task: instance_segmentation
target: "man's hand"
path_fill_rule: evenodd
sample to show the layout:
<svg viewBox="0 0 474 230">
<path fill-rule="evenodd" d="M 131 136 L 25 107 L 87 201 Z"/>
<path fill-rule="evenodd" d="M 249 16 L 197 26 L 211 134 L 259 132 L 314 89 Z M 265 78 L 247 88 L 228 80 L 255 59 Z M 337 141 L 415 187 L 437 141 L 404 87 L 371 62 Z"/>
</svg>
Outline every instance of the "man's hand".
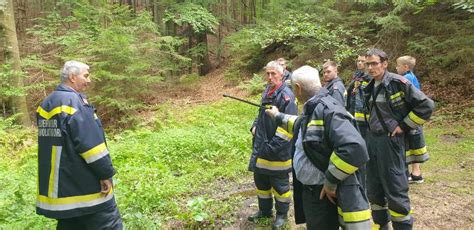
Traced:
<svg viewBox="0 0 474 230">
<path fill-rule="evenodd" d="M 256 128 L 256 126 L 254 126 L 251 128 L 251 132 L 253 136 L 255 136 Z"/>
<path fill-rule="evenodd" d="M 403 132 L 403 131 L 400 126 L 397 126 L 391 134 L 392 137 L 396 136 L 396 135 L 404 133 Z"/>
<path fill-rule="evenodd" d="M 274 118 L 279 111 L 277 107 L 276 106 L 272 106 L 271 109 L 267 109 L 266 108 L 265 113 L 268 115 L 272 118 Z"/>
<path fill-rule="evenodd" d="M 321 191 L 320 195 L 320 199 L 321 201 L 324 197 L 325 195 L 328 198 L 331 203 L 336 204 L 334 200 L 336 197 L 336 191 L 331 190 L 325 185 L 324 185 Z"/>
<path fill-rule="evenodd" d="M 101 193 L 105 195 L 109 193 L 113 186 L 113 184 L 112 179 L 108 179 L 106 180 L 100 180 L 101 188 Z"/>
</svg>

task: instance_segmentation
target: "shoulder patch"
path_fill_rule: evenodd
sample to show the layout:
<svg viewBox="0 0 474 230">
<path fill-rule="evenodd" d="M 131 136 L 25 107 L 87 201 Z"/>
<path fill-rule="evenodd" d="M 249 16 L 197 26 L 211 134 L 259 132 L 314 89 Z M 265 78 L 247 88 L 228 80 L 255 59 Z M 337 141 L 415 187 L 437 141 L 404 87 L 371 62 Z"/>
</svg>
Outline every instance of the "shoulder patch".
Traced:
<svg viewBox="0 0 474 230">
<path fill-rule="evenodd" d="M 408 84 L 410 81 L 405 77 L 397 74 L 391 73 L 390 72 L 391 79 L 395 80 L 396 81 L 400 82 L 404 84 Z"/>
<path fill-rule="evenodd" d="M 403 77 L 399 79 L 401 80 L 400 81 L 405 84 L 407 84 L 408 80 L 404 77 Z"/>
<path fill-rule="evenodd" d="M 288 102 L 290 100 L 290 96 L 286 95 L 285 93 L 283 96 L 283 97 L 286 102 Z"/>
</svg>

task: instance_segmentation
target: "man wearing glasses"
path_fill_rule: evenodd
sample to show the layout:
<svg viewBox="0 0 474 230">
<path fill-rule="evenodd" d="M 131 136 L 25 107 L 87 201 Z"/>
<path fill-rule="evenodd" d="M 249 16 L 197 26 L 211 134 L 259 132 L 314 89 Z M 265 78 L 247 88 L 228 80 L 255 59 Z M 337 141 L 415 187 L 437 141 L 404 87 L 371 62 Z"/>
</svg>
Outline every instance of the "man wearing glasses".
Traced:
<svg viewBox="0 0 474 230">
<path fill-rule="evenodd" d="M 386 53 L 378 49 L 370 49 L 366 54 L 366 66 L 369 75 L 373 78 L 364 90 L 365 104 L 368 114 L 364 116 L 368 122 L 367 145 L 370 159 L 367 168 L 367 193 L 371 205 L 373 221 L 383 229 L 388 229 L 388 223 L 391 219 L 394 230 L 403 229 L 413 229 L 413 219 L 411 215 L 410 202 L 408 195 L 408 180 L 405 174 L 406 168 L 404 135 L 409 131 L 418 127 L 431 117 L 435 104 L 430 99 L 407 80 L 401 76 L 387 71 L 388 61 Z"/>
</svg>

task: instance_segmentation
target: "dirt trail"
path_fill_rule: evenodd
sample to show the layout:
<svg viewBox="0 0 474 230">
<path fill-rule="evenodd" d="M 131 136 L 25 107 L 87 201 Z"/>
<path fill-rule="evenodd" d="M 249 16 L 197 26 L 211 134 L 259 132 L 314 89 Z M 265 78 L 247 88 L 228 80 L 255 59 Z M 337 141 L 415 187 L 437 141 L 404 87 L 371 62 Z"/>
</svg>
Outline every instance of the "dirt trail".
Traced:
<svg viewBox="0 0 474 230">
<path fill-rule="evenodd" d="M 188 84 L 184 83 L 177 84 L 169 83 L 162 84 L 154 89 L 157 93 L 158 97 L 152 98 L 152 102 L 157 104 L 162 103 L 167 101 L 171 101 L 173 106 L 191 106 L 213 102 L 223 99 L 222 95 L 225 93 L 241 97 L 247 96 L 246 92 L 229 83 L 225 82 L 224 75 L 225 68 L 219 68 L 193 82 Z"/>
</svg>

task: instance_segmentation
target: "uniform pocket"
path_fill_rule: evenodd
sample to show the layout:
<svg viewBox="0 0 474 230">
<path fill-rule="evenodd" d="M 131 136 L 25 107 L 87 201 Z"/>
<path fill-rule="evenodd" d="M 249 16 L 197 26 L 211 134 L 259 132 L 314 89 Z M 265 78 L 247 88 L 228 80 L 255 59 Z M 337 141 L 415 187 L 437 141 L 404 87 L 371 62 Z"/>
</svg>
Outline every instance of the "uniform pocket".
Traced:
<svg viewBox="0 0 474 230">
<path fill-rule="evenodd" d="M 392 163 L 392 167 L 391 165 L 390 170 L 393 174 L 400 175 L 404 173 L 405 173 L 405 162 L 404 143 L 402 140 L 403 136 L 402 136 L 396 135 L 398 136 L 392 137 L 393 136 L 387 137 L 391 140 L 389 141 L 390 145 L 390 156 Z"/>
</svg>

